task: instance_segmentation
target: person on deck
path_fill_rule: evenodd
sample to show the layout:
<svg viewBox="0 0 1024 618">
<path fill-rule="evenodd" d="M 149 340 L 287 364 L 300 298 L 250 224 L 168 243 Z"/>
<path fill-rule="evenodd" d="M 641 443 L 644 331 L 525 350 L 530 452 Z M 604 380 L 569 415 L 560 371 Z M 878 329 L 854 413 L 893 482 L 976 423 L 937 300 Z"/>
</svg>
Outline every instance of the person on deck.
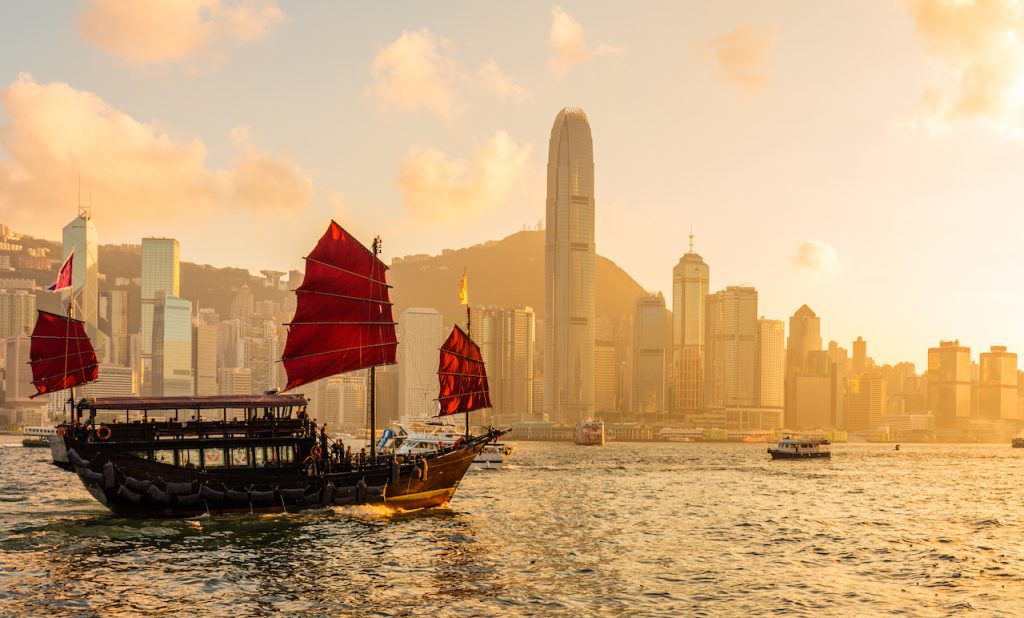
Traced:
<svg viewBox="0 0 1024 618">
<path fill-rule="evenodd" d="M 343 461 L 344 457 L 344 447 L 343 443 L 341 439 L 338 439 L 332 444 L 331 449 L 332 459 L 340 465 Z"/>
</svg>

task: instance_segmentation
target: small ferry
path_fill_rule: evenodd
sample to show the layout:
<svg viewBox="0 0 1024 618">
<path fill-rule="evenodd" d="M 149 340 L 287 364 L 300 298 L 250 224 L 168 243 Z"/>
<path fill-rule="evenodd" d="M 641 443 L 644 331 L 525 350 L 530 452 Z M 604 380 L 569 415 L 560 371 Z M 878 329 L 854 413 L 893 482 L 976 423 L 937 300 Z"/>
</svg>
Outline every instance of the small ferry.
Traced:
<svg viewBox="0 0 1024 618">
<path fill-rule="evenodd" d="M 494 442 L 486 445 L 480 453 L 474 460 L 472 466 L 481 469 L 502 469 L 505 459 L 514 451 L 511 445 L 499 442 Z"/>
<path fill-rule="evenodd" d="M 830 443 L 827 439 L 817 438 L 803 438 L 797 439 L 787 436 L 780 440 L 776 447 L 769 447 L 767 451 L 773 459 L 796 459 L 819 458 L 830 458 Z"/>
<path fill-rule="evenodd" d="M 599 419 L 597 420 L 588 420 L 578 423 L 576 427 L 575 438 L 575 443 L 579 445 L 597 445 L 601 446 L 605 445 L 605 430 L 603 421 Z"/>
<path fill-rule="evenodd" d="M 36 426 L 38 427 L 24 427 L 23 434 L 22 446 L 32 448 L 50 448 L 50 436 L 56 437 L 56 432 L 55 427 Z"/>
</svg>

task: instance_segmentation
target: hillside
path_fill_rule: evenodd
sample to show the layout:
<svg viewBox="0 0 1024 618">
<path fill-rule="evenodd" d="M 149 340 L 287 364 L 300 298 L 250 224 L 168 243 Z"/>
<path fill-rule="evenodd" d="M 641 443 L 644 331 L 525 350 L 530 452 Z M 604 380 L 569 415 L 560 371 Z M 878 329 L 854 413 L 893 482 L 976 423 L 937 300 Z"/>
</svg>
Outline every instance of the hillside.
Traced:
<svg viewBox="0 0 1024 618">
<path fill-rule="evenodd" d="M 464 309 L 458 303 L 458 283 L 464 268 L 468 268 L 470 301 L 475 305 L 511 306 L 521 304 L 532 306 L 540 320 L 544 316 L 544 231 L 522 231 L 500 240 L 456 250 L 447 250 L 441 255 L 408 257 L 394 263 L 389 274 L 396 318 L 407 308 L 416 306 L 433 307 L 442 313 L 446 322 L 464 321 Z M 596 261 L 597 296 L 596 311 L 598 316 L 607 318 L 615 329 L 622 317 L 633 315 L 636 298 L 644 293 L 643 288 L 612 261 L 598 255 Z"/>
</svg>

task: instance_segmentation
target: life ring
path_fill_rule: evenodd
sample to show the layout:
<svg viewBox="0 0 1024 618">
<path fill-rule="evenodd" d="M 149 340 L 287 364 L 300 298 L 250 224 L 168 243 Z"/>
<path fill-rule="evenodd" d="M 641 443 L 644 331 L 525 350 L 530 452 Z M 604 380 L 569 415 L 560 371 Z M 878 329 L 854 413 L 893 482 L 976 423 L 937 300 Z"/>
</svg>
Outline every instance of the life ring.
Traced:
<svg viewBox="0 0 1024 618">
<path fill-rule="evenodd" d="M 57 427 L 55 432 L 57 436 L 62 437 L 66 436 L 66 429 L 63 427 Z"/>
<path fill-rule="evenodd" d="M 95 432 L 98 439 L 104 441 L 110 438 L 111 434 L 111 429 L 107 426 L 101 425 L 96 428 Z"/>
<path fill-rule="evenodd" d="M 310 451 L 310 455 L 313 459 L 318 460 L 322 457 L 322 452 L 321 448 L 317 445 L 313 445 Z"/>
</svg>

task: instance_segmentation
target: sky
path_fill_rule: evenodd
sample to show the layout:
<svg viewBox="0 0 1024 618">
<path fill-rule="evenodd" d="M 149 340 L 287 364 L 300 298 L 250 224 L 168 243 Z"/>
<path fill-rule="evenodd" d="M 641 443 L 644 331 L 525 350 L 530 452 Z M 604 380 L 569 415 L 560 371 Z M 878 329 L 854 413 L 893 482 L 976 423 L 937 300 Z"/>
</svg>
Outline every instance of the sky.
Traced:
<svg viewBox="0 0 1024 618">
<path fill-rule="evenodd" d="M 671 296 L 671 269 L 687 248 L 691 225 L 697 250 L 710 265 L 712 290 L 746 284 L 758 288 L 761 315 L 784 320 L 805 302 L 821 316 L 823 336 L 846 347 L 863 335 L 876 362 L 926 362 L 927 347 L 955 338 L 977 353 L 995 344 L 1024 352 L 1024 289 L 1021 285 L 1024 161 L 1024 6 L 1011 0 L 867 0 L 731 2 L 404 2 L 370 3 L 197 0 L 56 1 L 0 4 L 0 221 L 20 232 L 56 239 L 81 200 L 90 206 L 103 243 L 138 243 L 143 236 L 176 237 L 185 261 L 280 270 L 297 267 L 332 217 L 367 243 L 375 233 L 384 238 L 384 258 L 469 246 L 536 226 L 544 215 L 546 153 L 551 124 L 562 107 L 582 107 L 591 121 L 595 149 L 596 250 L 619 264 L 647 289 Z"/>
</svg>

